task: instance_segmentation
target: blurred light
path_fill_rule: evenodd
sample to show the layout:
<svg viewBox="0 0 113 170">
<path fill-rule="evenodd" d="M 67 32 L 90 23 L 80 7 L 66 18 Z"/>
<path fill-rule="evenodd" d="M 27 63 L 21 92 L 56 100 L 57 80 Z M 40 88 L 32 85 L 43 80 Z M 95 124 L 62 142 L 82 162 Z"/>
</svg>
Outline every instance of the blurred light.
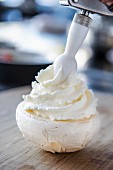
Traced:
<svg viewBox="0 0 113 170">
<path fill-rule="evenodd" d="M 46 6 L 50 7 L 55 6 L 58 4 L 58 0 L 35 0 L 36 3 L 42 6 Z"/>
<path fill-rule="evenodd" d="M 2 0 L 2 3 L 4 6 L 13 7 L 17 7 L 21 5 L 23 3 L 24 3 L 25 0 Z M 0 0 L 0 1 L 1 1 L 1 0 Z"/>
<path fill-rule="evenodd" d="M 111 49 L 107 52 L 106 56 L 107 60 L 111 63 L 113 64 L 113 49 Z"/>
<path fill-rule="evenodd" d="M 3 16 L 2 16 L 4 20 L 9 21 L 18 21 L 22 20 L 23 16 L 22 18 L 22 14 L 20 10 L 16 9 L 14 10 L 9 10 L 6 12 L 5 12 Z"/>
</svg>

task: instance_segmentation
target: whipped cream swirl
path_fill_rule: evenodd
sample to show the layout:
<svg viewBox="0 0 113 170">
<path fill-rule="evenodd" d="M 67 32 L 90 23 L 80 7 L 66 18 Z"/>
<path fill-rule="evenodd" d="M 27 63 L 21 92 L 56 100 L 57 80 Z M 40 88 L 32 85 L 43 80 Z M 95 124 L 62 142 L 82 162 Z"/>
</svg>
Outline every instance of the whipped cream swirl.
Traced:
<svg viewBox="0 0 113 170">
<path fill-rule="evenodd" d="M 41 70 L 36 77 L 36 81 L 32 83 L 32 90 L 30 94 L 28 95 L 24 95 L 23 97 L 24 101 L 22 107 L 23 110 L 27 112 L 31 113 L 37 117 L 47 118 L 51 120 L 65 120 L 63 121 L 72 120 L 77 120 L 91 117 L 91 116 L 96 114 L 97 99 L 95 99 L 93 92 L 90 90 L 88 88 L 85 84 L 80 78 L 77 74 L 72 72 L 68 78 L 63 82 L 60 84 L 61 75 L 62 69 L 60 69 L 58 74 L 54 78 L 54 66 L 52 65 L 45 69 L 46 70 Z"/>
</svg>

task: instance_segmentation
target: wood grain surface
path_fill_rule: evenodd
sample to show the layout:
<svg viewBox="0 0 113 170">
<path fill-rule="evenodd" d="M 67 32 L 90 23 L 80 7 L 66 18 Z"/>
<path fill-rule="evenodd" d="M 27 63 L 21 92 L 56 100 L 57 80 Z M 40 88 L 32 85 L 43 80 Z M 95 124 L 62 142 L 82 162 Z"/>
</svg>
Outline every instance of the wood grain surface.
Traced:
<svg viewBox="0 0 113 170">
<path fill-rule="evenodd" d="M 25 94 L 31 90 L 27 87 L 22 87 L 24 88 L 19 88 L 3 92 L 0 93 L 0 170 L 113 170 L 113 94 L 95 93 L 99 99 L 99 103 L 98 110 L 100 112 L 101 126 L 100 130 L 91 143 L 84 149 L 78 152 L 73 153 L 61 154 L 53 154 L 42 150 L 37 148 L 23 138 L 16 124 L 15 115 L 15 111 L 18 104 L 22 99 L 22 94 Z"/>
</svg>

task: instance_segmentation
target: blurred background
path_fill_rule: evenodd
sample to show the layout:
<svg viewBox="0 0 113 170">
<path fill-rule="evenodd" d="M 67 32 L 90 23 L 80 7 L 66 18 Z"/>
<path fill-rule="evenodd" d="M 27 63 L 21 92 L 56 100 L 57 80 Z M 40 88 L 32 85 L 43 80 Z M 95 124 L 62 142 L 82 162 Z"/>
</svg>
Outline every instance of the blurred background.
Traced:
<svg viewBox="0 0 113 170">
<path fill-rule="evenodd" d="M 71 22 L 76 10 L 67 8 L 60 6 L 58 0 L 0 0 L 0 91 L 15 87 L 26 85 L 30 85 L 38 71 L 47 67 L 48 65 L 53 63 L 56 57 L 64 51 L 67 35 L 69 28 Z M 78 53 L 77 52 L 76 58 L 78 65 L 78 69 L 82 77 L 86 79 L 89 85 L 98 90 L 109 91 L 107 90 L 113 91 L 113 23 L 113 17 L 101 17 L 97 15 L 90 14 L 91 18 L 93 18 L 93 23 L 91 28 L 86 39 Z"/>
</svg>

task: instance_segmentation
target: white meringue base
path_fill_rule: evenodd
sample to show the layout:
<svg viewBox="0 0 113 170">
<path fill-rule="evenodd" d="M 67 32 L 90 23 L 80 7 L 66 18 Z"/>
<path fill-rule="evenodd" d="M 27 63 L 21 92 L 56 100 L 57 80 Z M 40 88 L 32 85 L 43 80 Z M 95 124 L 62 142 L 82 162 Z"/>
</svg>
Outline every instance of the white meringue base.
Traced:
<svg viewBox="0 0 113 170">
<path fill-rule="evenodd" d="M 99 127 L 99 118 L 98 113 L 94 116 L 96 117 L 92 117 L 89 119 L 85 118 L 84 120 L 72 121 L 52 121 L 48 119 L 44 118 L 36 117 L 31 114 L 28 113 L 23 111 L 22 108 L 22 103 L 24 102 L 21 102 L 18 106 L 16 112 L 16 118 L 18 126 L 24 137 L 34 143 L 38 147 L 43 149 L 47 151 L 54 152 L 52 153 L 59 152 L 72 152 L 80 150 L 85 147 L 88 143 L 93 137 L 97 131 Z"/>
</svg>

